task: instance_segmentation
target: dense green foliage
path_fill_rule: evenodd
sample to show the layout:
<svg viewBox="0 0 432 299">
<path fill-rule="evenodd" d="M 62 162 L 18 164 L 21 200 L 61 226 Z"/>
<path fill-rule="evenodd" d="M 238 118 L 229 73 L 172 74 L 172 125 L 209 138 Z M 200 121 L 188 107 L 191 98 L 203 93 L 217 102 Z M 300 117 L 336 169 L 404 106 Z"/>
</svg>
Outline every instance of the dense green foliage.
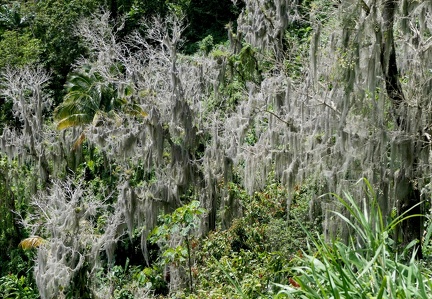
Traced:
<svg viewBox="0 0 432 299">
<path fill-rule="evenodd" d="M 236 185 L 228 186 L 232 195 L 240 198 L 243 209 L 243 217 L 234 220 L 229 229 L 225 230 L 218 229 L 208 235 L 198 246 L 195 269 L 196 283 L 196 294 L 187 296 L 185 298 L 218 298 L 222 297 L 237 298 L 272 298 L 277 294 L 279 289 L 274 283 L 285 284 L 289 283 L 289 279 L 293 274 L 292 267 L 296 265 L 297 255 L 307 248 L 306 234 L 299 225 L 299 221 L 305 224 L 310 233 L 320 233 L 319 225 L 310 222 L 308 216 L 308 206 L 314 189 L 318 187 L 312 184 L 299 187 L 295 194 L 292 212 L 293 219 L 287 221 L 285 199 L 288 191 L 278 184 L 273 182 L 266 189 L 251 196 Z"/>
</svg>

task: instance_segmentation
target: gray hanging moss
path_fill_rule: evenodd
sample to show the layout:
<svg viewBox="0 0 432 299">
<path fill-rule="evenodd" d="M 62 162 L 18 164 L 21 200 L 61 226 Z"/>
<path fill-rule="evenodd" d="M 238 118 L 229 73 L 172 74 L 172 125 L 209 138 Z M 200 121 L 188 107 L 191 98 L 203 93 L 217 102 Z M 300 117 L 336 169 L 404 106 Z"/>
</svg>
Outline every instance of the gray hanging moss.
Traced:
<svg viewBox="0 0 432 299">
<path fill-rule="evenodd" d="M 115 208 L 113 213 L 108 212 L 109 206 L 84 189 L 82 184 L 68 180 L 64 182 L 54 181 L 50 189 L 34 196 L 33 201 L 34 211 L 22 223 L 31 230 L 32 234 L 42 236 L 45 240 L 38 249 L 37 258 L 35 262 L 35 278 L 42 299 L 57 298 L 66 292 L 80 291 L 73 283 L 74 278 L 85 273 L 93 278 L 100 266 L 100 252 L 105 251 L 108 258 L 108 262 L 112 264 L 115 246 L 122 233 L 121 227 L 125 223 L 119 208 Z M 99 226 L 98 219 L 108 219 L 104 226 L 97 228 L 104 233 L 95 233 L 95 228 Z M 97 284 L 92 285 L 92 280 L 88 280 L 87 284 L 78 288 L 97 288 Z"/>
<path fill-rule="evenodd" d="M 0 139 L 1 150 L 11 159 L 33 163 L 42 182 L 60 175 L 73 158 L 76 167 L 80 163 L 79 152 L 71 150 L 83 132 L 88 145 L 101 151 L 106 168 L 116 165 L 120 173 L 111 212 L 82 184 L 54 180 L 49 190 L 34 197 L 39 223 L 31 219 L 25 222 L 27 227 L 43 233 L 48 242 L 38 250 L 36 277 L 43 298 L 54 298 L 84 267 L 83 261 L 93 260 L 89 274 L 93 279 L 100 252 L 105 250 L 108 261 L 113 264 L 117 242 L 123 234 L 133 235 L 137 230 L 141 232 L 141 249 L 149 265 L 147 237 L 157 222 L 157 214 L 171 212 L 189 199 L 197 199 L 208 212 L 202 222 L 202 233 L 215 228 L 217 222 L 226 228 L 242 213 L 241 201 L 230 194 L 227 185 L 234 180 L 251 194 L 265 187 L 270 174 L 289 190 L 287 201 L 289 210 L 294 186 L 309 180 L 324 182 L 323 192 L 341 193 L 348 190 L 361 201 L 365 195 L 357 180 L 365 176 L 378 191 L 378 201 L 387 216 L 395 208 L 400 214 L 428 196 L 430 188 L 431 90 L 431 46 L 430 39 L 432 6 L 429 1 L 417 2 L 402 1 L 396 8 L 397 1 L 365 1 L 366 8 L 355 1 L 347 0 L 336 6 L 326 6 L 328 19 L 321 19 L 318 11 L 311 8 L 308 21 L 314 24 L 309 47 L 299 57 L 301 66 L 296 69 L 281 66 L 290 58 L 283 48 L 283 32 L 300 17 L 295 1 L 246 1 L 236 29 L 229 28 L 230 46 L 218 46 L 214 53 L 184 57 L 178 50 L 182 43 L 183 22 L 175 17 L 150 20 L 145 37 L 137 33 L 120 40 L 105 13 L 83 21 L 76 31 L 88 48 L 89 56 L 76 62 L 75 69 L 99 75 L 102 83 L 115 87 L 117 96 L 145 111 L 138 116 L 125 109 L 99 114 L 93 123 L 59 132 L 43 122 L 42 112 L 51 102 L 43 92 L 44 83 L 50 78 L 40 69 L 8 70 L 3 75 L 2 94 L 14 103 L 14 113 L 22 123 L 22 130 L 5 128 Z M 331 211 L 344 211 L 330 196 L 320 197 L 318 193 L 311 206 L 311 216 L 322 214 L 324 232 L 329 241 L 334 237 L 348 238 L 349 231 L 333 218 Z M 405 242 L 420 237 L 421 229 L 416 222 L 407 222 L 402 238 Z M 97 210 L 108 217 L 102 233 L 96 235 L 92 218 Z M 134 168 L 139 163 L 148 179 L 136 184 L 131 184 Z M 255 61 L 252 74 L 241 77 L 246 67 L 240 68 L 245 61 Z M 183 284 L 179 273 L 172 280 L 172 291 Z M 241 60 L 242 46 L 248 47 L 249 60 Z M 87 286 L 103 294 L 95 284 Z M 270 68 L 261 67 L 270 61 L 274 65 Z M 424 20 L 410 23 L 409 19 Z M 231 87 L 235 93 L 225 92 Z"/>
</svg>

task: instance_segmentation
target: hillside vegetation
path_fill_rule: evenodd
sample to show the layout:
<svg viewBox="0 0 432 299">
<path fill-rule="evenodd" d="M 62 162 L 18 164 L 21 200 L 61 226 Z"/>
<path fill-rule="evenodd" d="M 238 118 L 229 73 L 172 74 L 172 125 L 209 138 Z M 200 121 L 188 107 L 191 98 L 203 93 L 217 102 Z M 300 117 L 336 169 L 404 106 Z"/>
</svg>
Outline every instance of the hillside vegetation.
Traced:
<svg viewBox="0 0 432 299">
<path fill-rule="evenodd" d="M 431 172 L 430 168 L 432 75 L 432 5 L 430 1 L 403 0 L 202 1 L 198 0 L 152 1 L 51 0 L 47 1 L 4 1 L 0 2 L 0 229 L 0 298 L 345 298 L 429 298 L 432 294 L 430 261 L 432 228 L 430 224 Z"/>
</svg>

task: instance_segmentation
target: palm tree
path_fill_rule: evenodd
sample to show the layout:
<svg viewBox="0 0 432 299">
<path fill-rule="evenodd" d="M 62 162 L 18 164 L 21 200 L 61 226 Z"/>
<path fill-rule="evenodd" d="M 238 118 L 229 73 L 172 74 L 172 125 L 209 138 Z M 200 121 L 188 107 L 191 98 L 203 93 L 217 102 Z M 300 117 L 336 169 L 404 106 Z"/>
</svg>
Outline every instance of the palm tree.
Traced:
<svg viewBox="0 0 432 299">
<path fill-rule="evenodd" d="M 70 76 L 66 85 L 67 93 L 62 103 L 54 110 L 54 118 L 57 123 L 57 129 L 61 130 L 67 128 L 91 123 L 96 113 L 100 108 L 101 96 L 101 89 L 94 75 L 79 73 L 75 73 Z"/>
<path fill-rule="evenodd" d="M 89 68 L 85 68 L 83 72 L 77 72 L 72 74 L 69 78 L 66 84 L 67 93 L 64 98 L 64 101 L 54 110 L 54 119 L 57 123 L 57 129 L 61 130 L 72 127 L 88 125 L 96 120 L 100 114 L 113 113 L 121 111 L 125 112 L 131 115 L 140 116 L 145 116 L 147 115 L 138 104 L 131 101 L 131 96 L 133 91 L 131 87 L 127 86 L 121 89 L 113 83 L 106 83 L 100 74 L 96 72 L 91 73 Z"/>
<path fill-rule="evenodd" d="M 107 115 L 113 116 L 118 119 L 117 112 L 123 112 L 135 116 L 145 117 L 147 115 L 139 105 L 132 100 L 133 89 L 129 86 L 120 86 L 120 84 L 108 83 L 98 72 L 92 72 L 90 67 L 86 67 L 80 72 L 76 72 L 70 75 L 66 84 L 66 88 L 67 92 L 62 103 L 54 110 L 54 119 L 57 124 L 57 129 L 61 130 L 73 127 L 86 126 L 92 123 L 94 126 L 98 126 L 100 117 Z M 73 144 L 73 150 L 77 149 L 85 140 L 84 130 Z"/>
</svg>

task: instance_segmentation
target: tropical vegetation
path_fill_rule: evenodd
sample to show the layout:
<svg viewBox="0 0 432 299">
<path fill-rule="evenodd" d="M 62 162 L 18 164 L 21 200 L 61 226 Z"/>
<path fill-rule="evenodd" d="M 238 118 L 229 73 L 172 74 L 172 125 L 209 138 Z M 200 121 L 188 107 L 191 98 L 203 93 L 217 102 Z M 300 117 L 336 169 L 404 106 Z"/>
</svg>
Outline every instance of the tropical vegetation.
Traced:
<svg viewBox="0 0 432 299">
<path fill-rule="evenodd" d="M 432 6 L 430 1 L 404 0 L 288 1 L 249 0 L 239 1 L 159 0 L 149 1 L 52 0 L 46 1 L 0 1 L 0 234 L 0 298 L 428 298 L 432 296 L 431 271 L 431 134 Z"/>
</svg>

